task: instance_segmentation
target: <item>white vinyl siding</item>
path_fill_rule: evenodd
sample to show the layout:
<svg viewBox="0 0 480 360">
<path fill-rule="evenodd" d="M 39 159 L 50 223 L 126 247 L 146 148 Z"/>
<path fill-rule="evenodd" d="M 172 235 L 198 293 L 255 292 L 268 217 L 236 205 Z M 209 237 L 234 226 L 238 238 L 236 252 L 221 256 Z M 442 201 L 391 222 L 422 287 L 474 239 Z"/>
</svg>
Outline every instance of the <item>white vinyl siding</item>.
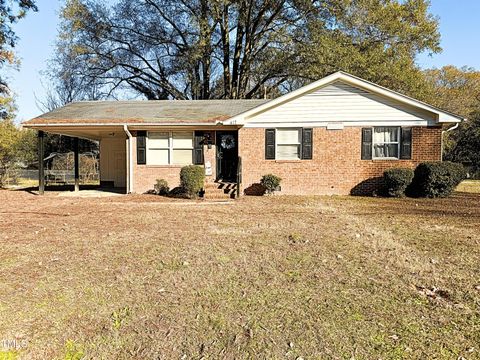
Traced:
<svg viewBox="0 0 480 360">
<path fill-rule="evenodd" d="M 281 160 L 300 160 L 301 142 L 301 129 L 281 128 L 283 129 L 276 129 L 276 159 Z"/>
<path fill-rule="evenodd" d="M 193 148 L 193 132 L 148 132 L 147 141 L 147 165 L 188 165 L 192 164 Z"/>
<path fill-rule="evenodd" d="M 399 159 L 400 155 L 400 127 L 375 127 L 373 130 L 373 159 Z"/>
<path fill-rule="evenodd" d="M 276 127 L 283 126 L 288 127 L 297 126 L 301 127 L 308 123 L 312 125 L 325 126 L 330 123 L 343 123 L 349 126 L 361 126 L 378 124 L 387 126 L 391 122 L 395 125 L 406 125 L 410 124 L 419 125 L 425 125 L 436 121 L 435 115 L 425 110 L 415 108 L 339 81 L 294 99 L 246 120 L 246 127 L 259 125 Z"/>
<path fill-rule="evenodd" d="M 126 166 L 127 162 L 126 157 L 125 138 L 102 138 L 100 141 L 100 150 L 101 154 L 100 161 L 100 180 L 106 182 L 113 181 L 115 187 L 126 187 Z"/>
</svg>

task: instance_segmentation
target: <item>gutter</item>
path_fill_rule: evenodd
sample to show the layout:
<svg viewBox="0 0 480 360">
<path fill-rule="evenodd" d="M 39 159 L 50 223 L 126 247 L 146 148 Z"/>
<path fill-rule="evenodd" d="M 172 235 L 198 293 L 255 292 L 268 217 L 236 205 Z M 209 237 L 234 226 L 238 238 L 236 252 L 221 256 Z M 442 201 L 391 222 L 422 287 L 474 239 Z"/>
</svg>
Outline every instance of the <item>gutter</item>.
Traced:
<svg viewBox="0 0 480 360">
<path fill-rule="evenodd" d="M 128 152 L 127 157 L 128 161 L 127 168 L 128 169 L 127 176 L 127 193 L 132 193 L 133 191 L 133 160 L 132 141 L 133 137 L 129 130 L 128 131 L 128 126 L 124 123 L 123 128 L 125 132 L 128 137 Z"/>
<path fill-rule="evenodd" d="M 461 123 L 458 123 L 456 124 L 450 128 L 446 130 L 442 131 L 441 138 L 441 161 L 443 161 L 444 153 L 444 134 L 454 130 L 458 128 L 460 124 Z"/>
<path fill-rule="evenodd" d="M 52 123 L 39 123 L 31 124 L 25 123 L 21 125 L 26 128 L 45 127 L 102 127 L 109 126 L 113 127 L 126 126 L 127 124 L 123 123 Z M 129 126 L 139 127 L 150 126 L 176 126 L 180 127 L 187 126 L 212 126 L 216 125 L 216 122 L 200 123 L 162 123 L 158 122 L 154 123 L 146 123 L 128 123 L 128 127 Z"/>
</svg>

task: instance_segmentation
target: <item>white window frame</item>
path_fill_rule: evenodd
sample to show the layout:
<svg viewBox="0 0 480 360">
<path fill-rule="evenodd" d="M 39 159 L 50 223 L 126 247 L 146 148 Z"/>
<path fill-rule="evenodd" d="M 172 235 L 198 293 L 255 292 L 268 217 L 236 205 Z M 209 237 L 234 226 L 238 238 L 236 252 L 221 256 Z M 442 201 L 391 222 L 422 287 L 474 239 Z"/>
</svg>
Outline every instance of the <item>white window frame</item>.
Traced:
<svg viewBox="0 0 480 360">
<path fill-rule="evenodd" d="M 168 131 L 164 131 L 158 130 L 160 131 L 148 131 L 147 134 L 146 141 L 147 161 L 147 165 L 154 166 L 184 166 L 182 165 L 173 163 L 173 150 L 192 150 L 192 158 L 191 163 L 187 164 L 189 165 L 193 164 L 193 156 L 195 137 L 195 131 L 186 131 L 178 130 Z M 168 133 L 168 148 L 164 147 L 152 148 L 152 150 L 168 150 L 168 164 L 158 165 L 149 164 L 149 160 L 150 156 L 149 157 L 150 147 L 149 143 L 150 141 L 150 133 Z M 173 133 L 192 133 L 192 147 L 187 148 L 183 147 L 179 148 L 173 147 Z"/>
<path fill-rule="evenodd" d="M 293 128 L 287 127 L 289 128 L 275 128 L 275 160 L 286 161 L 298 161 L 302 160 L 302 141 L 300 140 L 296 143 L 291 143 L 279 144 L 278 142 L 278 131 L 285 130 L 294 130 L 298 131 L 299 134 L 298 138 L 301 139 L 302 133 L 302 128 L 293 127 Z M 289 159 L 279 158 L 278 155 L 278 146 L 281 145 L 279 146 L 286 145 L 297 145 L 298 151 L 298 158 L 294 159 Z"/>
<path fill-rule="evenodd" d="M 375 126 L 374 128 L 373 126 L 372 139 L 372 159 L 375 160 L 399 160 L 400 158 L 401 144 L 401 127 L 397 126 Z M 375 129 L 379 129 L 380 128 L 387 129 L 392 128 L 396 129 L 397 133 L 397 137 L 398 141 L 394 142 L 378 142 L 380 143 L 375 142 Z M 397 152 L 398 156 L 396 157 L 376 157 L 375 154 L 375 145 L 391 145 L 393 144 L 397 144 L 397 148 L 398 150 Z"/>
</svg>

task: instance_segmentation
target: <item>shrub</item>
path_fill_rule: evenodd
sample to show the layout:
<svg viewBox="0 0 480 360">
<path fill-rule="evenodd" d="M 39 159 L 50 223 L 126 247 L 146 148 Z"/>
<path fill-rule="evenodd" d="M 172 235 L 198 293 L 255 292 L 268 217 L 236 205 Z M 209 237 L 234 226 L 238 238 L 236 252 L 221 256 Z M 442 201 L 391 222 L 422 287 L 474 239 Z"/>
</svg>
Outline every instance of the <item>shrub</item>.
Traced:
<svg viewBox="0 0 480 360">
<path fill-rule="evenodd" d="M 268 194 L 272 193 L 279 188 L 282 179 L 279 177 L 273 174 L 268 174 L 263 176 L 260 183 L 265 189 Z"/>
<path fill-rule="evenodd" d="M 407 188 L 411 183 L 414 177 L 414 173 L 412 169 L 406 168 L 393 168 L 385 171 L 384 174 L 384 181 L 386 188 L 386 195 L 393 197 L 401 197 L 405 196 L 405 192 Z"/>
<path fill-rule="evenodd" d="M 448 197 L 466 176 L 466 171 L 462 164 L 447 162 L 426 162 L 418 165 L 415 171 L 413 180 L 409 192 L 414 196 L 434 198 L 437 197 Z"/>
<path fill-rule="evenodd" d="M 156 183 L 154 186 L 154 191 L 156 195 L 161 195 L 163 196 L 168 195 L 169 191 L 169 188 L 168 183 L 166 180 L 162 179 L 158 179 L 157 178 Z"/>
<path fill-rule="evenodd" d="M 203 188 L 205 180 L 205 172 L 203 167 L 194 165 L 190 165 L 182 168 L 180 174 L 180 184 L 190 198 L 198 196 L 199 192 Z"/>
</svg>

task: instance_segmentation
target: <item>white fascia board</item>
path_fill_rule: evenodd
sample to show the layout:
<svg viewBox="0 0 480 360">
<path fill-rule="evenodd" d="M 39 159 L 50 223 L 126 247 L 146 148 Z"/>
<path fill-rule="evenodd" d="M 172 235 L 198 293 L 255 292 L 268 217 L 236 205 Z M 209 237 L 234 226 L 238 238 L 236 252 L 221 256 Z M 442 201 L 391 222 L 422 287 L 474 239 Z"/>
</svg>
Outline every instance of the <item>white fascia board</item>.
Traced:
<svg viewBox="0 0 480 360">
<path fill-rule="evenodd" d="M 305 94 L 330 84 L 336 81 L 343 81 L 349 84 L 386 97 L 414 107 L 428 111 L 437 115 L 438 123 L 458 123 L 466 119 L 454 114 L 449 113 L 427 104 L 370 82 L 354 76 L 350 74 L 342 72 L 336 72 L 319 80 L 280 97 L 235 116 L 222 123 L 225 125 L 245 125 L 247 119 L 255 115 L 292 100 Z"/>
</svg>

